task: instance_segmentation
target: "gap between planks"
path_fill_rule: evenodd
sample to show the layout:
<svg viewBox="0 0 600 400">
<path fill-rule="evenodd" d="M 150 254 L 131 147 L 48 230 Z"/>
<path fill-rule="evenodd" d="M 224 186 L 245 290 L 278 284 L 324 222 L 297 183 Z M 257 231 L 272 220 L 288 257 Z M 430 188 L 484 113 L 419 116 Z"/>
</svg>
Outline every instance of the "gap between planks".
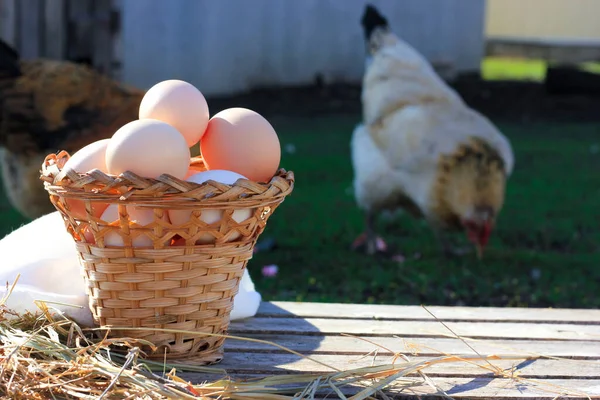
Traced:
<svg viewBox="0 0 600 400">
<path fill-rule="evenodd" d="M 435 319 L 420 306 L 376 305 L 336 303 L 271 302 L 262 302 L 256 317 L 285 318 L 316 318 L 370 320 L 413 321 L 431 321 Z M 586 325 L 600 325 L 600 310 L 590 309 L 517 308 L 471 307 L 426 306 L 439 320 L 446 322 L 495 322 L 528 323 L 579 324 Z"/>
</svg>

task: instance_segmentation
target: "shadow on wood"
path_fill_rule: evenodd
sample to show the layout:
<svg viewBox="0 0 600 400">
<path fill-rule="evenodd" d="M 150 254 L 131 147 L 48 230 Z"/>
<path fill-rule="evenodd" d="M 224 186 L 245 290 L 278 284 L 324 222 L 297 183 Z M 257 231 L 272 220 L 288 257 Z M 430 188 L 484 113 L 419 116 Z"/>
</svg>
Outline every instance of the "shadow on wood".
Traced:
<svg viewBox="0 0 600 400">
<path fill-rule="evenodd" d="M 293 347 L 299 343 L 306 343 L 298 353 L 309 355 L 316 351 L 324 338 L 318 334 L 319 330 L 303 318 L 291 312 L 271 303 L 262 303 L 256 317 L 231 322 L 228 334 L 237 337 L 254 339 L 262 342 L 253 342 L 240 339 L 228 338 L 225 342 L 225 354 L 222 362 L 213 366 L 217 369 L 225 369 L 228 375 L 244 373 L 250 370 L 254 373 L 267 373 L 272 372 L 273 368 L 278 369 L 275 365 L 264 366 L 264 362 L 259 364 L 256 359 L 267 360 L 274 358 L 278 359 L 284 357 L 290 363 L 300 362 L 303 358 L 280 348 L 264 342 L 271 342 L 287 348 Z M 251 322 L 257 319 L 281 319 L 283 315 L 293 321 L 291 328 L 299 334 L 294 343 L 290 343 L 286 340 L 286 332 L 275 328 L 270 324 L 265 324 L 263 329 L 258 328 Z M 216 371 L 215 374 L 202 374 L 202 379 L 217 379 L 226 377 Z M 288 369 L 280 368 L 280 373 L 289 373 Z M 308 335 L 312 336 L 310 341 L 304 341 Z M 198 375 L 194 374 L 194 380 L 198 379 Z M 327 372 L 334 372 L 330 368 Z M 275 318 L 273 314 L 280 316 Z"/>
</svg>

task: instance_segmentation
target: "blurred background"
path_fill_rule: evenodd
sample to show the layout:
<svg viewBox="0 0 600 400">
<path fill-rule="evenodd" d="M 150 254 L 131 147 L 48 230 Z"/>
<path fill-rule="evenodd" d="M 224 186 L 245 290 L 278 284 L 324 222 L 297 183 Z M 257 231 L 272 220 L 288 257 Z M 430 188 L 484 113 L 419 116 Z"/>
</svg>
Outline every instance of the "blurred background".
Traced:
<svg viewBox="0 0 600 400">
<path fill-rule="evenodd" d="M 281 166 L 296 173 L 296 189 L 271 219 L 248 269 L 265 300 L 539 307 L 543 306 L 594 308 L 600 306 L 600 208 L 600 45 L 599 2 L 595 0 L 278 0 L 0 0 L 0 37 L 19 52 L 21 61 L 47 59 L 85 64 L 116 82 L 143 90 L 164 79 L 183 79 L 197 86 L 207 97 L 211 115 L 227 107 L 249 107 L 266 117 L 278 131 L 282 148 Z M 406 215 L 387 215 L 377 224 L 389 243 L 402 250 L 405 260 L 372 257 L 350 250 L 350 245 L 363 228 L 363 217 L 353 197 L 350 140 L 355 125 L 361 121 L 361 82 L 365 69 L 366 47 L 360 20 L 366 3 L 376 5 L 397 35 L 417 49 L 470 106 L 489 117 L 512 142 L 516 158 L 515 170 L 508 183 L 505 204 L 483 261 L 472 255 L 451 259 L 441 256 L 429 226 Z M 32 219 L 27 206 L 17 204 L 19 197 L 11 194 L 18 182 L 9 184 L 5 172 L 0 201 L 0 238 Z M 78 91 L 76 77 L 54 81 Z M 1 164 L 2 171 L 18 168 L 6 161 Z M 36 101 L 56 102 L 57 98 L 39 96 Z M 9 74 L 0 72 L 0 86 Z"/>
</svg>

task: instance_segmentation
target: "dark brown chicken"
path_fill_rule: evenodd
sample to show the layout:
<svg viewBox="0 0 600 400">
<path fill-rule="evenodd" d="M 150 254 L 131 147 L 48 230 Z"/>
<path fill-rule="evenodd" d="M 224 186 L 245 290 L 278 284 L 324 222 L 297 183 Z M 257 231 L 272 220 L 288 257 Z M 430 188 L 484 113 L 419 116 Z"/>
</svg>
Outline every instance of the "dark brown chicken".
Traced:
<svg viewBox="0 0 600 400">
<path fill-rule="evenodd" d="M 127 86 L 99 73 L 87 66 L 70 62 L 40 59 L 30 61 L 20 60 L 17 52 L 4 42 L 0 40 L 0 161 L 2 169 L 2 179 L 8 199 L 17 210 L 26 217 L 33 219 L 55 210 L 51 203 L 39 177 L 42 162 L 47 154 L 64 150 L 72 154 L 89 143 L 112 136 L 116 130 L 125 124 L 138 118 L 138 110 L 144 91 Z"/>
</svg>

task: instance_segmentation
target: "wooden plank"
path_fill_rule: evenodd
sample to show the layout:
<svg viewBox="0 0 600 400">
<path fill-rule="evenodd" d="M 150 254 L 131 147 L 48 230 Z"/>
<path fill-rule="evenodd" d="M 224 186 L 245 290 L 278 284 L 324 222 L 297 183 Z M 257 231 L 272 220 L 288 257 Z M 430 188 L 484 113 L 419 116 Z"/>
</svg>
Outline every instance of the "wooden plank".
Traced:
<svg viewBox="0 0 600 400">
<path fill-rule="evenodd" d="M 237 334 L 256 333 L 323 335 L 344 333 L 356 335 L 377 336 L 425 337 L 453 336 L 444 326 L 436 321 L 407 321 L 338 319 L 310 318 L 303 319 L 293 318 L 253 318 L 245 320 L 232 322 L 229 329 Z M 520 323 L 474 322 L 450 322 L 446 324 L 459 335 L 479 339 L 493 338 L 506 339 L 542 339 L 600 341 L 600 325 L 551 324 L 545 323 L 528 324 Z"/>
<path fill-rule="evenodd" d="M 92 56 L 94 68 L 101 72 L 111 77 L 112 65 L 112 58 L 113 48 L 111 28 L 111 22 L 112 0 L 95 0 L 93 6 L 93 20 L 94 22 L 92 38 L 93 42 L 93 49 Z"/>
<path fill-rule="evenodd" d="M 91 62 L 92 58 L 92 33 L 93 29 L 92 8 L 92 0 L 68 0 L 68 41 L 67 56 L 69 60 L 80 62 Z"/>
<path fill-rule="evenodd" d="M 16 26 L 17 18 L 17 7 L 16 0 L 0 0 L 0 37 L 10 45 L 15 47 L 17 43 L 17 30 Z"/>
<path fill-rule="evenodd" d="M 66 54 L 66 41 L 67 37 L 66 32 L 67 27 L 66 2 L 65 0 L 45 0 L 44 5 L 45 27 L 44 44 L 45 42 L 44 56 L 48 58 L 61 60 L 65 58 Z"/>
<path fill-rule="evenodd" d="M 564 393 L 565 397 L 581 399 L 592 397 L 597 399 L 600 394 L 600 389 L 598 382 L 587 380 L 539 380 L 535 382 L 519 380 L 520 379 L 500 379 L 480 378 L 471 380 L 465 379 L 457 379 L 453 380 L 439 379 L 431 379 L 436 387 L 440 388 L 448 395 L 454 398 L 481 397 L 490 398 L 524 398 L 547 399 L 556 399 L 559 395 Z M 435 393 L 434 389 L 429 387 L 421 389 L 429 393 Z"/>
<path fill-rule="evenodd" d="M 457 399 L 519 399 L 552 400 L 559 398 L 566 398 L 574 400 L 585 400 L 600 398 L 600 384 L 594 380 L 579 380 L 543 379 L 534 381 L 514 378 L 481 378 L 430 378 L 434 387 L 422 383 L 422 379 L 414 378 L 415 386 L 400 392 L 401 389 L 385 388 L 384 393 L 391 399 L 415 398 L 413 396 L 435 395 L 440 396 L 437 390 L 443 390 L 449 397 Z M 182 374 L 182 378 L 195 382 L 201 382 L 207 379 L 215 379 L 209 374 Z M 326 398 L 331 400 L 340 398 L 330 388 L 319 392 L 317 399 Z M 355 394 L 364 387 L 355 386 L 344 386 L 339 389 L 344 395 L 350 396 Z M 256 378 L 258 375 L 234 375 L 234 378 Z"/>
<path fill-rule="evenodd" d="M 372 319 L 403 320 L 433 320 L 432 316 L 419 306 L 374 305 L 327 303 L 277 302 L 262 302 L 257 317 L 296 317 Z M 584 309 L 521 308 L 463 307 L 432 306 L 427 308 L 439 319 L 445 321 L 466 321 L 523 322 L 582 323 L 595 324 L 600 324 L 600 310 Z"/>
<path fill-rule="evenodd" d="M 268 344 L 229 339 L 225 343 L 225 359 L 215 367 L 226 369 L 228 376 L 257 378 L 267 375 L 288 375 L 294 373 L 312 373 L 325 374 L 333 371 L 320 363 L 342 370 L 392 363 L 392 352 L 403 352 L 413 361 L 424 361 L 440 354 L 474 354 L 472 350 L 420 307 L 296 303 L 263 303 L 257 317 L 231 323 L 230 334 L 273 342 L 310 356 L 313 360 L 294 355 Z M 596 310 L 510 309 L 431 307 L 431 311 L 461 336 L 479 339 L 468 341 L 479 353 L 509 356 L 543 355 L 548 356 L 533 360 L 493 360 L 492 365 L 519 379 L 493 378 L 493 370 L 463 362 L 444 363 L 431 366 L 424 371 L 438 387 L 442 388 L 453 398 L 479 398 L 510 399 L 522 398 L 551 399 L 569 394 L 571 398 L 600 398 L 600 313 Z M 385 392 L 391 398 L 404 398 L 416 395 L 434 394 L 435 390 L 426 385 L 420 385 L 418 389 L 395 396 L 389 390 Z M 392 350 L 379 350 L 375 359 L 371 353 L 378 346 L 355 337 L 340 336 L 340 332 L 362 336 Z M 223 377 L 216 375 L 186 374 L 186 378 L 196 382 L 206 379 L 216 380 Z M 341 390 L 347 396 L 356 394 L 360 388 L 345 387 Z M 327 398 L 338 398 L 330 393 Z M 547 357 L 565 357 L 557 359 Z"/>
<path fill-rule="evenodd" d="M 19 46 L 20 54 L 22 59 L 32 59 L 39 58 L 42 54 L 43 47 L 42 38 L 42 28 L 41 24 L 43 13 L 43 3 L 39 0 L 20 0 L 19 5 L 20 9 L 19 13 Z"/>
<path fill-rule="evenodd" d="M 391 353 L 378 346 L 382 346 L 394 352 L 398 352 L 409 355 L 434 356 L 444 354 L 476 354 L 459 339 L 435 338 L 413 338 L 407 339 L 387 337 L 370 338 L 376 345 L 356 337 L 338 336 L 267 335 L 245 335 L 245 337 L 272 342 L 303 354 L 344 354 L 349 355 L 366 354 L 375 350 L 382 355 L 390 355 Z M 493 340 L 477 340 L 468 342 L 479 354 L 514 355 L 541 355 L 549 357 L 557 357 L 579 359 L 600 359 L 600 346 L 598 342 L 586 341 L 563 341 Z M 284 352 L 269 344 L 240 340 L 228 339 L 225 343 L 226 351 L 249 352 Z"/>
<path fill-rule="evenodd" d="M 311 355 L 312 360 L 287 353 L 266 353 L 262 354 L 237 352 L 228 352 L 219 366 L 229 373 L 254 374 L 258 373 L 272 375 L 294 372 L 305 372 L 330 373 L 339 370 L 345 371 L 379 365 L 391 365 L 394 361 L 392 356 L 326 355 Z M 543 359 L 528 360 L 524 358 L 519 360 L 493 360 L 489 364 L 484 361 L 475 361 L 471 362 L 459 361 L 433 365 L 422 371 L 433 377 L 465 377 L 488 376 L 496 371 L 517 374 L 522 378 L 537 379 L 593 379 L 600 380 L 600 362 L 596 360 L 565 360 Z M 408 357 L 413 362 L 424 362 L 432 359 L 432 357 Z M 401 367 L 404 361 L 399 358 L 394 364 Z M 329 368 L 319 363 L 326 364 Z M 490 368 L 491 364 L 495 369 Z"/>
<path fill-rule="evenodd" d="M 122 81 L 123 48 L 122 21 L 123 0 L 112 0 L 112 9 L 114 14 L 111 29 L 112 27 L 112 51 L 111 74 L 112 78 L 119 81 Z"/>
</svg>

